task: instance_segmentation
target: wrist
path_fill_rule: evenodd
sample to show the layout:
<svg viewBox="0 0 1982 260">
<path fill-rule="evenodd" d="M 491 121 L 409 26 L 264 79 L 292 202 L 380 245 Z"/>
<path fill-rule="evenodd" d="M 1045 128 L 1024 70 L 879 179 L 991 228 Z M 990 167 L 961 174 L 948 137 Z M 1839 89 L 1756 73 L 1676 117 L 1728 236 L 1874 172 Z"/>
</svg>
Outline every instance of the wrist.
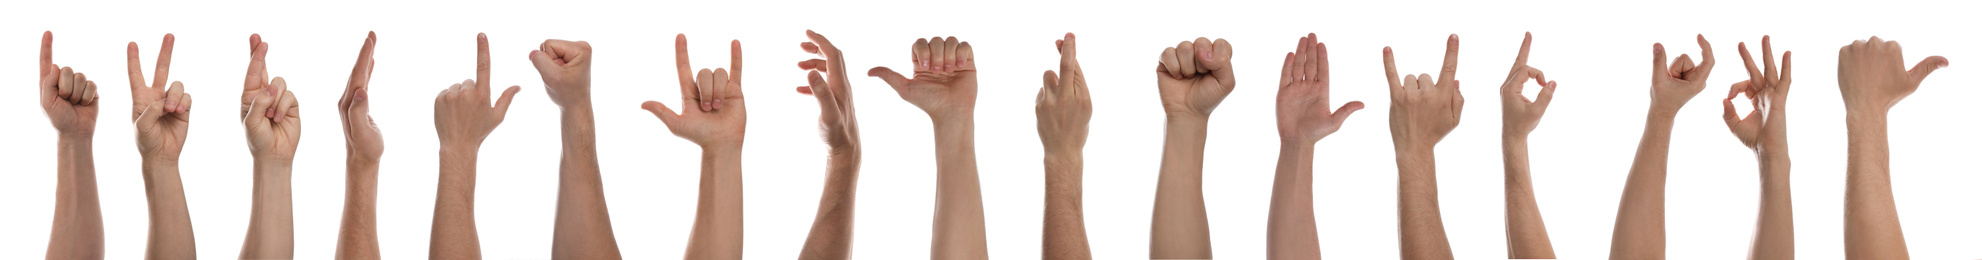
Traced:
<svg viewBox="0 0 1982 260">
<path fill-rule="evenodd" d="M 257 159 L 254 163 L 255 184 L 259 187 L 289 187 L 292 168 L 291 162 L 286 160 L 265 160 Z M 274 186 L 264 186 L 266 185 L 276 185 Z"/>
<path fill-rule="evenodd" d="M 1668 122 L 1673 121 L 1677 115 L 1678 107 L 1676 106 L 1668 107 L 1654 106 L 1648 110 L 1647 120 L 1662 120 Z"/>
<path fill-rule="evenodd" d="M 561 115 L 566 117 L 577 116 L 585 116 L 589 117 L 592 113 L 592 106 L 589 98 L 585 99 L 564 101 L 559 103 Z"/>
<path fill-rule="evenodd" d="M 93 130 L 72 130 L 70 131 L 58 131 L 58 141 L 63 142 L 90 142 L 93 138 Z"/>
<path fill-rule="evenodd" d="M 1504 132 L 1502 137 L 1503 145 L 1516 144 L 1526 144 L 1528 141 L 1528 133 L 1520 133 Z"/>
<path fill-rule="evenodd" d="M 1176 112 L 1166 113 L 1167 123 L 1171 126 L 1197 126 L 1202 127 L 1208 125 L 1208 116 L 1204 115 L 1199 115 L 1188 113 Z"/>
<path fill-rule="evenodd" d="M 704 154 L 708 156 L 714 156 L 718 158 L 740 158 L 742 151 L 742 145 L 739 143 L 735 144 L 701 145 Z"/>
<path fill-rule="evenodd" d="M 91 148 L 93 144 L 93 140 L 90 135 L 87 134 L 77 135 L 69 133 L 62 133 L 58 138 L 58 144 L 59 148 L 70 149 L 86 149 Z"/>
</svg>

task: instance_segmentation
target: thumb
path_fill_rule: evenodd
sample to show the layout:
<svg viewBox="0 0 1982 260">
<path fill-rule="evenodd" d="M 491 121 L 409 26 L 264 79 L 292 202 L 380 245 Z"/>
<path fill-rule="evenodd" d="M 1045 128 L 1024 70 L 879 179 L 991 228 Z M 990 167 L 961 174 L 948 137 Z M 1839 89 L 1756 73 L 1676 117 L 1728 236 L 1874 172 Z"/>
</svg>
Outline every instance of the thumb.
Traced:
<svg viewBox="0 0 1982 260">
<path fill-rule="evenodd" d="M 493 108 L 493 114 L 496 124 L 500 124 L 506 116 L 506 112 L 510 107 L 513 97 L 521 90 L 520 86 L 513 86 L 506 89 L 496 101 Z"/>
<path fill-rule="evenodd" d="M 668 108 L 664 103 L 656 101 L 647 101 L 642 104 L 642 108 L 651 112 L 667 126 L 671 129 L 676 129 L 679 116 L 672 109 Z"/>
<path fill-rule="evenodd" d="M 1355 112 L 1364 108 L 1365 104 L 1359 101 L 1352 101 L 1337 109 L 1334 113 L 1330 114 L 1335 125 L 1340 126 L 1345 122 L 1347 118 Z"/>
<path fill-rule="evenodd" d="M 1913 84 L 1917 86 L 1921 82 L 1930 74 L 1937 69 L 1948 66 L 1949 61 L 1945 57 L 1939 56 L 1930 56 L 1920 62 L 1910 70 L 1908 72 Z"/>
<path fill-rule="evenodd" d="M 894 71 L 886 67 L 875 67 L 868 72 L 868 76 L 875 77 L 879 77 L 892 87 L 898 92 L 904 92 L 908 85 L 909 79 Z"/>
<path fill-rule="evenodd" d="M 1555 92 L 1557 85 L 1555 81 L 1549 81 L 1543 87 L 1531 105 L 1539 111 L 1545 111 L 1552 100 L 1553 95 Z"/>
</svg>

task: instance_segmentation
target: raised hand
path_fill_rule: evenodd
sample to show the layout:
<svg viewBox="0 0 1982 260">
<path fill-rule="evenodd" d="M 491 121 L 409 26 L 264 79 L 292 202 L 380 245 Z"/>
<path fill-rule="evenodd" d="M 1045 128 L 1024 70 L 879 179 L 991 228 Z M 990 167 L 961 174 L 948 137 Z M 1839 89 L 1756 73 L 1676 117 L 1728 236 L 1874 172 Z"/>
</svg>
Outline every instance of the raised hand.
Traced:
<svg viewBox="0 0 1982 260">
<path fill-rule="evenodd" d="M 478 34 L 478 55 L 475 79 L 465 80 L 461 83 L 452 85 L 438 94 L 435 101 L 435 126 L 444 148 L 462 148 L 471 150 L 478 149 L 487 136 L 503 121 L 512 99 L 520 90 L 520 85 L 507 88 L 491 107 L 489 78 L 491 65 L 487 38 L 485 34 Z"/>
<path fill-rule="evenodd" d="M 539 72 L 546 85 L 546 89 L 553 102 L 562 107 L 584 106 L 588 110 L 590 105 L 590 68 L 591 46 L 585 41 L 547 40 L 540 45 L 540 49 L 531 51 L 530 59 Z"/>
<path fill-rule="evenodd" d="M 1159 92 L 1166 113 L 1172 116 L 1186 115 L 1198 118 L 1207 118 L 1222 100 L 1234 90 L 1235 82 L 1230 63 L 1232 52 L 1232 46 L 1222 38 L 1215 41 L 1201 37 L 1193 41 L 1180 42 L 1176 47 L 1167 48 L 1163 51 L 1157 73 Z"/>
<path fill-rule="evenodd" d="M 972 49 L 968 43 L 960 41 L 953 37 L 934 37 L 927 39 L 918 39 L 912 47 L 912 58 L 915 63 L 914 78 L 910 79 L 886 67 L 875 67 L 868 72 L 868 76 L 879 77 L 896 90 L 901 98 L 917 106 L 933 117 L 970 116 L 974 110 L 977 86 L 977 77 Z"/>
<path fill-rule="evenodd" d="M 269 43 L 261 41 L 260 35 L 256 34 L 250 37 L 251 58 L 241 98 L 241 118 L 246 130 L 251 153 L 255 158 L 275 160 L 286 163 L 293 159 L 301 130 L 298 106 L 294 94 L 286 89 L 286 83 L 282 77 L 270 78 L 265 65 L 265 57 L 269 48 Z"/>
<path fill-rule="evenodd" d="M 82 73 L 74 72 L 71 68 L 58 66 L 52 62 L 52 49 L 53 39 L 52 32 L 45 32 L 42 38 L 40 57 L 40 69 L 39 78 L 40 102 L 51 122 L 62 136 L 84 138 L 93 136 L 96 117 L 98 112 L 96 86 Z"/>
<path fill-rule="evenodd" d="M 642 104 L 643 108 L 651 112 L 670 128 L 674 134 L 704 147 L 740 148 L 744 139 L 746 119 L 744 100 L 741 84 L 742 51 L 740 41 L 731 41 L 731 66 L 727 71 L 723 68 L 703 69 L 691 76 L 686 35 L 678 34 L 675 41 L 676 61 L 683 107 L 687 110 L 679 114 L 660 101 L 648 101 Z"/>
<path fill-rule="evenodd" d="M 1744 61 L 1750 78 L 1733 84 L 1723 103 L 1725 112 L 1723 117 L 1731 131 L 1748 147 L 1759 152 L 1765 149 L 1786 149 L 1786 123 L 1783 119 L 1787 94 L 1791 83 L 1790 52 L 1783 53 L 1781 74 L 1778 73 L 1769 37 L 1763 36 L 1762 45 L 1764 67 L 1758 70 L 1744 42 L 1737 47 Z M 1745 117 L 1740 116 L 1734 104 L 1734 99 L 1744 94 L 1749 98 L 1753 108 Z"/>
<path fill-rule="evenodd" d="M 1555 81 L 1547 80 L 1542 71 L 1526 64 L 1533 34 L 1526 34 L 1514 63 L 1500 90 L 1501 101 L 1503 109 L 1503 135 L 1524 137 L 1535 129 L 1551 101 L 1557 85 Z M 1541 84 L 1543 88 L 1532 101 L 1522 94 L 1523 90 L 1530 79 Z"/>
<path fill-rule="evenodd" d="M 1087 138 L 1092 109 L 1085 77 L 1076 58 L 1075 36 L 1069 32 L 1064 39 L 1056 40 L 1056 47 L 1061 56 L 1059 63 L 1061 75 L 1049 70 L 1044 73 L 1044 85 L 1038 93 L 1035 106 L 1038 132 L 1048 153 L 1064 152 L 1079 153 Z"/>
<path fill-rule="evenodd" d="M 135 125 L 139 151 L 142 156 L 149 158 L 177 161 L 186 139 L 190 118 L 191 94 L 184 93 L 182 82 L 173 81 L 167 88 L 169 69 L 175 36 L 168 34 L 163 38 L 156 63 L 155 76 L 147 85 L 141 66 L 138 44 L 134 42 L 128 43 L 127 60 L 132 98 L 132 118 Z"/>
<path fill-rule="evenodd" d="M 1276 112 L 1279 132 L 1283 141 L 1295 141 L 1305 144 L 1312 144 L 1324 137 L 1337 131 L 1349 115 L 1365 106 L 1361 101 L 1351 101 L 1330 113 L 1328 56 L 1325 44 L 1318 42 L 1315 34 L 1311 33 L 1300 39 L 1295 52 L 1289 53 L 1283 64 L 1283 71 L 1280 81 L 1276 104 Z"/>
<path fill-rule="evenodd" d="M 1682 54 L 1668 66 L 1666 60 L 1666 53 L 1662 44 L 1654 44 L 1654 74 L 1652 82 L 1651 100 L 1654 112 L 1673 113 L 1704 89 L 1705 81 L 1710 74 L 1715 61 L 1711 46 L 1703 35 L 1698 35 L 1697 40 L 1702 50 L 1702 59 L 1697 67 L 1688 55 Z"/>
<path fill-rule="evenodd" d="M 1949 64 L 1948 58 L 1938 56 L 1930 56 L 1920 61 L 1910 70 L 1905 70 L 1901 45 L 1895 41 L 1885 41 L 1875 36 L 1868 40 L 1858 41 L 1839 49 L 1839 87 L 1847 108 L 1848 112 L 1867 112 L 1883 114 L 1901 100 L 1917 90 L 1920 84 L 1932 72 Z"/>
<path fill-rule="evenodd" d="M 384 151 L 383 136 L 375 122 L 369 114 L 369 105 L 368 94 L 370 86 L 369 82 L 375 63 L 372 57 L 376 42 L 376 33 L 368 33 L 347 83 L 347 87 L 338 103 L 341 120 L 347 143 L 347 159 L 359 161 L 377 163 Z"/>
<path fill-rule="evenodd" d="M 1436 80 L 1428 74 L 1407 75 L 1400 81 L 1397 72 L 1392 51 L 1388 46 L 1384 50 L 1384 62 L 1391 95 L 1390 123 L 1394 144 L 1400 148 L 1428 148 L 1434 145 L 1455 128 L 1461 118 L 1461 113 L 1465 101 L 1459 90 L 1459 81 L 1455 79 L 1458 60 L 1459 39 L 1456 34 L 1450 36 L 1440 76 Z"/>
<path fill-rule="evenodd" d="M 798 63 L 800 69 L 809 71 L 808 76 L 809 85 L 797 87 L 796 92 L 816 97 L 821 105 L 820 126 L 822 139 L 834 153 L 851 152 L 857 157 L 860 146 L 857 122 L 852 101 L 849 81 L 842 54 L 829 40 L 822 35 L 808 30 L 809 42 L 801 43 L 800 48 L 808 53 L 819 55 L 820 59 L 805 60 Z"/>
</svg>

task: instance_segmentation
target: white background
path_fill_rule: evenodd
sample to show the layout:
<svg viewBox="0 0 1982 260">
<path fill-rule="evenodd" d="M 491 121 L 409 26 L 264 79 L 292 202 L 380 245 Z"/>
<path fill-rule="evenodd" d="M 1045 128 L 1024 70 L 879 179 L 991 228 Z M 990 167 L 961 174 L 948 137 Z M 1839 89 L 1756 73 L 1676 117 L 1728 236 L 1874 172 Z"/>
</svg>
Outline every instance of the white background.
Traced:
<svg viewBox="0 0 1982 260">
<path fill-rule="evenodd" d="M 1606 256 L 1619 195 L 1644 124 L 1651 43 L 1699 57 L 1693 34 L 1705 33 L 1720 59 L 1707 89 L 1682 110 L 1673 132 L 1666 201 L 1668 253 L 1672 259 L 1733 259 L 1745 256 L 1755 220 L 1759 182 L 1753 156 L 1722 125 L 1719 101 L 1729 84 L 1746 79 L 1735 44 L 1774 34 L 1776 51 L 1794 51 L 1797 82 L 1790 99 L 1797 252 L 1805 259 L 1841 259 L 1845 148 L 1844 115 L 1835 84 L 1835 49 L 1873 34 L 1905 43 L 1907 66 L 1930 54 L 1953 60 L 1891 113 L 1892 182 L 1910 250 L 1916 259 L 1982 259 L 1976 169 L 1972 98 L 1981 94 L 1974 71 L 1974 6 L 1953 2 L 1815 1 L 1775 4 L 1742 1 L 1636 2 L 1443 3 L 1290 1 L 1089 3 L 984 1 L 859 3 L 785 2 L 584 3 L 565 1 L 498 3 L 353 2 L 113 3 L 26 1 L 11 4 L 0 26 L 0 82 L 12 82 L 0 103 L 1 163 L 10 169 L 0 185 L 0 258 L 38 258 L 45 250 L 54 198 L 54 133 L 34 100 L 32 64 L 40 31 L 55 31 L 55 62 L 88 73 L 102 88 L 95 157 L 109 258 L 138 259 L 146 248 L 146 201 L 129 119 L 124 44 L 138 41 L 149 77 L 161 34 L 178 35 L 171 76 L 199 98 L 181 169 L 201 257 L 237 257 L 250 210 L 250 162 L 234 108 L 248 56 L 246 37 L 258 32 L 272 45 L 267 69 L 291 83 L 307 123 L 293 174 L 296 256 L 318 260 L 333 255 L 344 193 L 343 140 L 334 109 L 366 30 L 379 33 L 372 106 L 389 144 L 380 175 L 377 217 L 381 248 L 387 258 L 421 258 L 426 252 L 438 169 L 430 101 L 442 88 L 473 76 L 474 34 L 487 31 L 495 57 L 493 85 L 524 85 L 507 120 L 482 146 L 476 213 L 485 256 L 497 259 L 548 257 L 553 225 L 559 141 L 556 110 L 524 55 L 544 39 L 587 40 L 595 47 L 594 94 L 600 162 L 619 246 L 628 259 L 677 258 L 685 247 L 696 199 L 699 148 L 668 133 L 639 103 L 655 99 L 679 106 L 671 42 L 674 33 L 688 33 L 697 68 L 727 66 L 725 42 L 740 38 L 745 45 L 751 118 L 745 156 L 746 254 L 751 259 L 789 259 L 797 254 L 814 215 L 823 178 L 824 148 L 817 139 L 815 100 L 791 91 L 805 81 L 795 62 L 814 57 L 797 49 L 807 28 L 826 34 L 848 55 L 866 152 L 859 187 L 854 254 L 865 259 L 926 258 L 933 201 L 932 131 L 925 115 L 862 72 L 873 66 L 908 67 L 909 44 L 919 37 L 955 35 L 974 44 L 981 73 L 976 136 L 989 245 L 996 259 L 1037 257 L 1044 183 L 1032 108 L 1041 70 L 1058 69 L 1051 42 L 1069 31 L 1077 33 L 1095 107 L 1086 165 L 1086 220 L 1094 256 L 1105 259 L 1145 258 L 1164 121 L 1150 70 L 1162 48 L 1200 36 L 1231 40 L 1240 86 L 1214 115 L 1206 149 L 1204 186 L 1216 256 L 1228 259 L 1263 259 L 1265 223 L 1277 148 L 1272 102 L 1279 64 L 1298 38 L 1313 31 L 1330 47 L 1335 102 L 1368 101 L 1343 130 L 1317 144 L 1315 205 L 1324 256 L 1337 259 L 1396 258 L 1395 169 L 1388 137 L 1380 49 L 1392 45 L 1402 72 L 1436 74 L 1446 34 L 1462 36 L 1460 76 L 1469 105 L 1463 123 L 1439 147 L 1441 206 L 1454 254 L 1466 260 L 1505 257 L 1497 86 L 1526 30 L 1536 33 L 1531 62 L 1561 84 L 1555 104 L 1531 139 L 1534 188 L 1559 257 L 1592 260 Z"/>
</svg>

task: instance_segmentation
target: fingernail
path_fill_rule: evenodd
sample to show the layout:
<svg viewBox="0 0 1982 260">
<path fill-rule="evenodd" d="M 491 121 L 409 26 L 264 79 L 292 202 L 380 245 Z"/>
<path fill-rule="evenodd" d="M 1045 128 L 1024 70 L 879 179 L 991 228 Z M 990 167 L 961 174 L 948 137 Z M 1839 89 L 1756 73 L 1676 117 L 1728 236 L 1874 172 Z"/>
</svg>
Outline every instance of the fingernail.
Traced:
<svg viewBox="0 0 1982 260">
<path fill-rule="evenodd" d="M 714 101 L 714 108 L 716 109 L 720 109 L 723 103 L 722 104 L 722 99 L 718 99 Z"/>
<path fill-rule="evenodd" d="M 700 109 L 702 111 L 710 111 L 712 106 L 711 102 L 704 101 L 706 102 L 701 102 Z"/>
</svg>

